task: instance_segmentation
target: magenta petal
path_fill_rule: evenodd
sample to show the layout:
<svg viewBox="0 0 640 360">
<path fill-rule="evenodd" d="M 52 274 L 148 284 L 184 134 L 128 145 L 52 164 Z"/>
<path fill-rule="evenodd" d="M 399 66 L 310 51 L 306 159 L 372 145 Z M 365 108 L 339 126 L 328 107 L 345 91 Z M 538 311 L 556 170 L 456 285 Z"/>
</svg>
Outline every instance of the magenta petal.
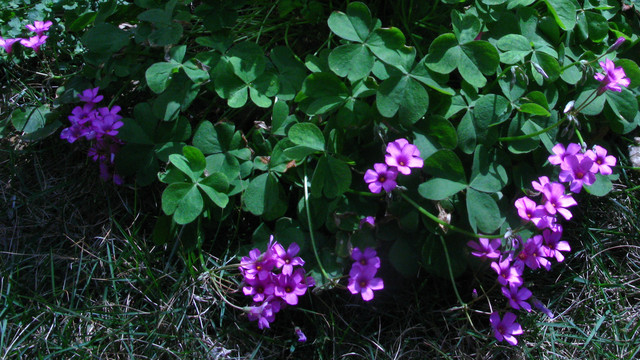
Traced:
<svg viewBox="0 0 640 360">
<path fill-rule="evenodd" d="M 398 144 L 399 140 L 405 140 L 403 139 L 398 139 L 397 141 L 391 142 L 387 145 L 386 152 L 390 154 L 390 156 L 394 157 L 394 158 L 401 155 L 402 153 L 402 148 L 403 146 Z"/>
<path fill-rule="evenodd" d="M 364 177 L 364 181 L 367 183 L 371 183 L 377 181 L 378 177 L 378 172 L 377 174 L 374 170 L 368 169 L 365 173 Z"/>
<path fill-rule="evenodd" d="M 382 189 L 382 186 L 378 183 L 370 183 L 368 186 L 371 192 L 374 193 L 380 193 Z"/>
<path fill-rule="evenodd" d="M 420 158 L 414 157 L 410 157 L 407 166 L 413 168 L 422 168 L 424 164 L 424 160 Z"/>
<path fill-rule="evenodd" d="M 371 288 L 365 288 L 361 293 L 362 298 L 364 301 L 368 301 L 372 300 L 374 296 L 373 291 Z"/>
<path fill-rule="evenodd" d="M 604 164 L 599 166 L 599 170 L 602 175 L 611 175 L 612 173 L 612 169 L 608 165 L 604 165 Z"/>
<path fill-rule="evenodd" d="M 516 323 L 515 323 L 509 328 L 510 332 L 514 335 L 519 335 L 523 334 L 523 330 L 520 324 Z M 516 342 L 517 344 L 517 339 Z"/>
<path fill-rule="evenodd" d="M 349 291 L 353 294 L 357 294 L 361 291 L 360 290 L 359 286 L 354 279 L 350 279 L 349 283 L 347 287 Z"/>
<path fill-rule="evenodd" d="M 497 312 L 493 312 L 490 316 L 490 324 L 495 327 L 500 323 L 500 317 L 498 313 Z"/>
<path fill-rule="evenodd" d="M 505 335 L 504 338 L 507 342 L 508 343 L 513 346 L 517 345 L 518 341 L 516 337 L 512 335 Z"/>
<path fill-rule="evenodd" d="M 566 241 L 559 241 L 556 246 L 556 250 L 561 251 L 571 251 L 571 249 L 569 243 Z"/>
<path fill-rule="evenodd" d="M 369 283 L 369 287 L 373 290 L 380 290 L 384 288 L 384 284 L 382 279 L 380 278 L 372 278 Z"/>
<path fill-rule="evenodd" d="M 570 220 L 572 218 L 572 214 L 569 210 L 562 208 L 558 208 L 557 210 L 566 220 Z"/>
</svg>

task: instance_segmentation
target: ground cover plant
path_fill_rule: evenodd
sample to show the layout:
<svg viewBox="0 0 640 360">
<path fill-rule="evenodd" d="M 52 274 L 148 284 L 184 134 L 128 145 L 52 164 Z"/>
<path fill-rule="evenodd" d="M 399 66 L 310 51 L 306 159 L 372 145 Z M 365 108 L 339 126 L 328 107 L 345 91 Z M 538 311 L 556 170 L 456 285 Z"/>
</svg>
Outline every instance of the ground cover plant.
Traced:
<svg viewBox="0 0 640 360">
<path fill-rule="evenodd" d="M 136 0 L 87 2 L 14 0 L 0 11 L 2 84 L 3 202 L 8 213 L 2 229 L 2 357 L 49 357 L 252 358 L 286 357 L 445 358 L 634 358 L 640 350 L 635 312 L 637 265 L 636 141 L 640 76 L 637 51 L 639 17 L 634 2 L 497 0 L 413 2 L 228 1 L 206 2 Z"/>
</svg>

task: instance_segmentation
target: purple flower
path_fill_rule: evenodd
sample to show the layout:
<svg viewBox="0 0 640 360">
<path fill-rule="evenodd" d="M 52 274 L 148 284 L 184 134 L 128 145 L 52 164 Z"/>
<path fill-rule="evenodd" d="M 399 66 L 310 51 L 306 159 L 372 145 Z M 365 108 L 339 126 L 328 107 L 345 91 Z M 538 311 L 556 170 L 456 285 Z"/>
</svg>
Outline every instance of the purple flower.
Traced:
<svg viewBox="0 0 640 360">
<path fill-rule="evenodd" d="M 28 39 L 20 39 L 20 44 L 26 47 L 32 48 L 35 52 L 39 51 L 41 45 L 43 45 L 48 37 L 47 35 L 41 36 L 38 35 L 31 37 Z"/>
<path fill-rule="evenodd" d="M 542 249 L 542 245 L 543 239 L 541 235 L 535 235 L 534 237 L 527 240 L 524 245 L 522 251 L 518 255 L 515 262 L 522 262 L 528 267 L 535 270 L 536 269 L 543 267 L 549 271 L 551 263 L 543 256 L 546 256 L 546 252 Z"/>
<path fill-rule="evenodd" d="M 247 312 L 247 316 L 250 321 L 258 321 L 258 329 L 270 328 L 269 324 L 275 320 L 275 314 L 281 309 L 281 304 L 279 300 L 273 298 L 269 298 L 261 304 L 245 308 Z"/>
<path fill-rule="evenodd" d="M 544 200 L 544 206 L 547 212 L 552 215 L 559 213 L 567 220 L 571 220 L 572 216 L 571 212 L 565 208 L 577 205 L 577 203 L 574 198 L 570 195 L 565 194 L 565 186 L 557 182 L 549 183 L 544 186 L 542 192 Z"/>
<path fill-rule="evenodd" d="M 264 280 L 261 280 L 257 278 L 249 278 L 245 279 L 247 286 L 243 287 L 243 294 L 249 296 L 253 296 L 253 301 L 258 302 L 264 301 L 266 297 L 274 294 L 275 286 L 271 277 Z"/>
<path fill-rule="evenodd" d="M 502 287 L 502 292 L 505 297 L 509 300 L 509 304 L 512 308 L 517 310 L 521 308 L 529 312 L 531 311 L 531 305 L 525 301 L 532 296 L 532 292 L 524 287 L 519 287 L 509 283 L 509 287 Z"/>
<path fill-rule="evenodd" d="M 371 216 L 367 216 L 362 219 L 361 219 L 359 224 L 359 228 L 362 229 L 364 225 L 371 227 L 371 228 L 375 227 L 375 217 Z"/>
<path fill-rule="evenodd" d="M 27 23 L 26 28 L 31 31 L 36 33 L 38 36 L 42 36 L 42 34 L 46 31 L 48 31 L 52 24 L 52 22 L 50 21 L 42 22 L 44 21 L 34 21 L 34 25 L 28 24 Z"/>
<path fill-rule="evenodd" d="M 89 103 L 95 104 L 99 102 L 103 99 L 103 95 L 98 95 L 99 87 L 95 87 L 97 88 L 89 89 L 85 89 L 82 93 L 78 95 L 79 99 L 84 102 Z"/>
<path fill-rule="evenodd" d="M 298 302 L 298 296 L 304 295 L 307 290 L 306 280 L 304 270 L 298 267 L 291 275 L 280 274 L 277 277 L 274 294 L 284 300 L 288 305 L 296 305 Z"/>
<path fill-rule="evenodd" d="M 84 127 L 80 125 L 71 124 L 73 125 L 69 127 L 62 130 L 60 134 L 60 138 L 62 139 L 66 139 L 69 143 L 73 143 L 74 142 L 79 138 L 85 135 L 86 131 L 85 127 Z"/>
<path fill-rule="evenodd" d="M 296 326 L 294 329 L 295 332 L 298 338 L 298 342 L 305 342 L 307 341 L 307 337 L 306 336 L 300 328 Z"/>
<path fill-rule="evenodd" d="M 125 124 L 121 120 L 123 116 L 117 115 L 121 108 L 116 105 L 110 109 L 106 107 L 100 108 L 98 110 L 100 116 L 97 116 L 95 120 L 93 121 L 92 126 L 98 136 L 102 136 L 106 135 L 111 136 L 115 136 L 119 133 L 117 130 Z"/>
<path fill-rule="evenodd" d="M 543 205 L 537 205 L 537 203 L 527 197 L 523 197 L 515 200 L 515 205 L 518 211 L 519 216 L 526 221 L 531 221 L 539 228 L 543 228 L 548 226 L 547 213 Z"/>
<path fill-rule="evenodd" d="M 348 286 L 349 291 L 353 294 L 357 294 L 360 293 L 364 301 L 369 301 L 373 299 L 374 295 L 373 290 L 380 290 L 384 288 L 383 279 L 374 277 L 377 271 L 376 267 L 370 266 L 360 266 L 359 263 L 354 263 L 349 274 L 350 276 Z"/>
<path fill-rule="evenodd" d="M 564 259 L 564 255 L 560 252 L 567 252 L 571 250 L 569 243 L 566 241 L 560 241 L 563 230 L 559 224 L 555 230 L 545 229 L 542 234 L 544 242 L 542 248 L 545 253 L 545 256 L 550 257 L 555 257 L 558 262 L 562 262 Z"/>
<path fill-rule="evenodd" d="M 538 178 L 538 181 L 532 181 L 532 185 L 533 189 L 539 192 L 542 192 L 545 185 L 549 183 L 549 178 L 546 176 L 542 176 Z"/>
<path fill-rule="evenodd" d="M 301 248 L 294 241 L 286 251 L 282 245 L 278 243 L 274 244 L 272 248 L 274 252 L 274 258 L 277 268 L 282 268 L 282 274 L 287 275 L 292 275 L 293 271 L 293 267 L 297 265 L 303 265 L 306 263 L 300 257 L 296 256 Z"/>
<path fill-rule="evenodd" d="M 467 245 L 476 251 L 471 251 L 471 255 L 482 258 L 492 258 L 496 259 L 500 257 L 501 253 L 499 249 L 501 245 L 501 240 L 498 238 L 491 239 L 483 238 L 479 238 L 478 242 L 474 241 L 468 241 Z"/>
<path fill-rule="evenodd" d="M 271 257 L 270 252 L 266 250 L 265 254 L 261 254 L 260 249 L 254 248 L 249 253 L 249 257 L 242 257 L 240 265 L 240 271 L 242 272 L 246 279 L 257 278 L 261 280 L 265 280 L 270 277 L 271 271 L 275 265 L 275 263 Z"/>
<path fill-rule="evenodd" d="M 0 37 L 0 46 L 2 46 L 7 54 L 9 54 L 12 52 L 12 48 L 13 44 L 22 40 L 23 39 L 18 38 L 12 39 L 5 39 L 2 37 Z"/>
<path fill-rule="evenodd" d="M 114 172 L 113 177 L 113 183 L 116 185 L 123 185 L 124 183 L 124 178 L 120 175 Z"/>
<path fill-rule="evenodd" d="M 99 175 L 102 181 L 107 181 L 111 180 L 117 185 L 121 185 L 125 182 L 122 177 L 114 171 L 112 163 L 104 161 L 99 162 Z"/>
<path fill-rule="evenodd" d="M 607 150 L 601 146 L 595 145 L 593 150 L 588 150 L 585 154 L 585 156 L 590 158 L 593 162 L 593 164 L 591 168 L 591 172 L 595 173 L 599 172 L 603 175 L 608 175 L 612 174 L 611 166 L 615 166 L 617 159 L 612 155 L 607 155 Z"/>
<path fill-rule="evenodd" d="M 86 104 L 83 106 L 76 106 L 72 111 L 72 115 L 69 115 L 68 118 L 71 123 L 74 124 L 82 125 L 88 122 L 93 122 L 99 114 L 93 107 L 93 104 Z"/>
<path fill-rule="evenodd" d="M 575 193 L 579 193 L 584 185 L 592 185 L 595 181 L 595 175 L 591 171 L 594 162 L 587 156 L 583 156 L 580 161 L 576 155 L 570 155 L 565 158 L 565 162 L 561 165 L 563 170 L 559 173 L 559 180 L 563 182 L 570 182 L 570 190 Z"/>
<path fill-rule="evenodd" d="M 498 281 L 501 285 L 506 286 L 510 283 L 520 287 L 523 283 L 522 275 L 524 268 L 523 263 L 519 262 L 514 263 L 512 267 L 511 262 L 509 257 L 499 260 L 501 261 L 492 262 L 491 267 L 498 275 Z"/>
<path fill-rule="evenodd" d="M 411 172 L 411 168 L 422 168 L 424 161 L 420 156 L 420 152 L 416 146 L 408 143 L 408 140 L 401 138 L 389 143 L 386 149 L 387 153 L 385 156 L 385 162 L 388 166 L 397 168 L 399 172 L 405 175 L 409 175 Z"/>
<path fill-rule="evenodd" d="M 390 192 L 397 186 L 396 179 L 398 174 L 398 170 L 394 167 L 387 167 L 387 165 L 382 163 L 375 163 L 374 166 L 374 170 L 369 169 L 365 172 L 364 179 L 372 193 L 380 193 L 382 188 L 383 189 L 388 192 Z"/>
<path fill-rule="evenodd" d="M 621 67 L 616 68 L 614 62 L 607 58 L 604 62 L 600 62 L 600 65 L 606 74 L 598 73 L 593 76 L 597 80 L 602 83 L 598 89 L 598 94 L 601 94 L 608 90 L 619 92 L 622 92 L 621 86 L 628 87 L 630 83 L 630 79 L 626 77 L 625 70 Z"/>
<path fill-rule="evenodd" d="M 358 264 L 363 267 L 372 267 L 376 269 L 380 267 L 380 259 L 376 256 L 377 254 L 375 250 L 369 247 L 365 248 L 363 253 L 359 248 L 355 247 L 352 251 L 351 257 L 355 262 L 355 264 Z"/>
<path fill-rule="evenodd" d="M 505 340 L 511 345 L 517 345 L 518 342 L 515 335 L 519 335 L 523 334 L 522 326 L 514 321 L 518 318 L 513 313 L 507 312 L 501 321 L 500 316 L 497 312 L 493 312 L 490 317 L 490 322 L 493 328 L 494 335 L 499 342 Z"/>
<path fill-rule="evenodd" d="M 88 152 L 88 156 L 94 161 L 107 161 L 113 163 L 115 158 L 115 154 L 119 151 L 121 143 L 115 138 L 101 138 L 96 141 L 94 145 L 89 148 Z"/>
<path fill-rule="evenodd" d="M 565 157 L 570 155 L 574 155 L 578 154 L 581 150 L 581 145 L 574 143 L 569 144 L 565 150 L 564 144 L 558 143 L 552 149 L 553 155 L 550 155 L 548 158 L 549 163 L 556 165 L 561 165 L 565 161 Z"/>
</svg>

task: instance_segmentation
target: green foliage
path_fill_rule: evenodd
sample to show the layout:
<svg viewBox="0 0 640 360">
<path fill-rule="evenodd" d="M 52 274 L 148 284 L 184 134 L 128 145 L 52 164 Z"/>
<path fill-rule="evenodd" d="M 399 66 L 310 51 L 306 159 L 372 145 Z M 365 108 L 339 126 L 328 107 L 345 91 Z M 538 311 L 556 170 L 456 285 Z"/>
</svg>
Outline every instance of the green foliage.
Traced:
<svg viewBox="0 0 640 360">
<path fill-rule="evenodd" d="M 313 234 L 321 239 L 315 273 L 319 275 L 322 261 L 337 278 L 342 273 L 350 244 L 389 242 L 389 257 L 399 273 L 411 277 L 420 267 L 444 277 L 441 236 L 445 237 L 453 274 L 460 275 L 467 266 L 461 240 L 443 230 L 448 225 L 467 233 L 499 235 L 512 225 L 513 202 L 537 175 L 555 173 L 544 161 L 555 143 L 568 143 L 575 132 L 591 146 L 607 134 L 631 134 L 639 125 L 638 94 L 640 71 L 632 47 L 638 42 L 637 25 L 610 2 L 576 1 L 484 0 L 458 7 L 459 1 L 439 1 L 444 16 L 428 12 L 422 20 L 377 13 L 376 3 L 351 2 L 338 10 L 318 1 L 276 1 L 268 12 L 263 5 L 242 1 L 222 1 L 214 5 L 139 0 L 132 3 L 102 2 L 96 7 L 79 6 L 61 19 L 68 35 L 81 48 L 74 55 L 83 66 L 64 80 L 56 102 L 11 108 L 10 123 L 32 141 L 53 133 L 65 120 L 78 92 L 98 85 L 122 106 L 125 118 L 117 136 L 124 144 L 115 159 L 116 171 L 137 187 L 163 182 L 161 225 L 171 236 L 157 235 L 160 240 L 188 231 L 197 241 L 205 228 L 235 212 L 276 225 L 276 235 L 301 243 Z M 399 178 L 399 187 L 416 205 L 366 192 L 362 174 L 382 159 L 385 144 L 402 137 L 418 147 L 425 166 Z M 599 83 L 592 76 L 606 56 L 624 69 L 632 84 L 620 92 L 598 92 Z M 600 176 L 587 192 L 602 197 L 612 190 L 614 177 Z M 357 228 L 363 214 L 379 215 L 375 233 Z M 451 217 L 438 225 L 421 215 L 438 211 Z M 253 11 L 266 15 L 261 26 L 254 25 Z M 610 48 L 619 35 L 629 39 L 617 49 Z M 295 26 L 313 24 L 312 37 Z M 396 239 L 398 231 L 409 234 L 404 240 Z M 589 134 L 604 128 L 598 137 Z M 52 48 L 46 59 L 54 60 Z"/>
</svg>

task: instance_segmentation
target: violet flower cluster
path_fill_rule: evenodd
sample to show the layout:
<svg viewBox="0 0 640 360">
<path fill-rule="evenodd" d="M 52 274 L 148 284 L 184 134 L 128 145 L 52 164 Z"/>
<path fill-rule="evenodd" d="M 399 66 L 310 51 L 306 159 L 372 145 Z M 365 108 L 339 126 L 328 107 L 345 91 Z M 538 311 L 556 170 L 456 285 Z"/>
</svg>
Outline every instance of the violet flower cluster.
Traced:
<svg viewBox="0 0 640 360">
<path fill-rule="evenodd" d="M 32 24 L 26 25 L 26 28 L 30 31 L 36 34 L 27 38 L 8 38 L 6 39 L 0 36 L 0 46 L 2 46 L 6 53 L 9 54 L 12 52 L 14 44 L 19 42 L 22 46 L 30 48 L 37 52 L 39 51 L 41 46 L 46 42 L 48 36 L 43 34 L 51 28 L 52 22 L 50 21 L 36 21 Z"/>
<path fill-rule="evenodd" d="M 366 248 L 363 252 L 357 247 L 353 249 L 351 256 L 354 261 L 349 274 L 349 281 L 347 287 L 352 294 L 360 294 L 365 302 L 373 299 L 374 295 L 373 290 L 382 290 L 384 287 L 383 279 L 375 277 L 377 271 L 380 267 L 380 260 L 375 250 L 371 248 Z"/>
<path fill-rule="evenodd" d="M 103 95 L 98 95 L 99 87 L 91 89 L 86 89 L 79 95 L 79 99 L 84 102 L 84 106 L 77 106 L 72 110 L 72 114 L 68 116 L 71 126 L 62 130 L 60 137 L 72 143 L 81 138 L 94 142 L 88 151 L 88 156 L 95 162 L 99 162 L 100 172 L 100 177 L 105 181 L 112 179 L 115 184 L 119 185 L 123 184 L 123 180 L 121 176 L 116 173 L 114 169 L 114 163 L 115 155 L 123 143 L 116 137 L 119 128 L 123 126 L 122 117 L 117 113 L 122 109 L 116 105 L 110 108 L 106 107 L 97 108 L 97 103 L 103 100 Z"/>
<path fill-rule="evenodd" d="M 397 185 L 396 181 L 398 174 L 409 175 L 411 172 L 411 168 L 422 168 L 424 161 L 420 156 L 420 152 L 416 146 L 409 143 L 407 139 L 401 138 L 389 143 L 386 148 L 385 163 L 378 163 L 374 164 L 374 169 L 369 169 L 365 172 L 364 179 L 372 193 L 380 193 L 383 188 L 387 192 L 391 192 Z"/>
<path fill-rule="evenodd" d="M 240 265 L 240 270 L 244 278 L 243 294 L 251 297 L 255 305 L 245 308 L 250 321 L 257 321 L 260 329 L 269 328 L 271 322 L 275 321 L 275 314 L 288 305 L 297 305 L 299 296 L 304 295 L 309 287 L 315 285 L 313 278 L 305 276 L 306 272 L 302 267 L 305 261 L 297 255 L 301 248 L 294 242 L 286 249 L 271 237 L 267 250 L 263 254 L 257 247 L 251 250 L 248 257 L 242 257 Z"/>
<path fill-rule="evenodd" d="M 512 309 L 531 311 L 532 305 L 549 316 L 554 316 L 540 301 L 534 298 L 532 292 L 524 286 L 523 275 L 525 268 L 536 270 L 542 268 L 549 270 L 554 259 L 558 262 L 564 261 L 564 253 L 571 250 L 569 242 L 562 240 L 563 229 L 557 220 L 561 217 L 569 221 L 573 216 L 568 208 L 578 205 L 571 193 L 578 193 L 584 185 L 592 185 L 595 181 L 595 174 L 610 175 L 612 171 L 611 167 L 616 165 L 616 157 L 607 154 L 607 150 L 597 145 L 591 150 L 583 151 L 580 145 L 573 143 L 565 147 L 561 143 L 554 146 L 548 160 L 553 165 L 560 166 L 559 182 L 552 181 L 545 175 L 532 182 L 532 187 L 540 197 L 539 203 L 526 196 L 515 200 L 515 206 L 521 219 L 526 223 L 531 223 L 543 233 L 535 235 L 524 242 L 519 236 L 512 237 L 510 244 L 503 249 L 501 239 L 480 238 L 478 242 L 470 241 L 467 245 L 472 248 L 471 254 L 477 257 L 493 260 L 491 267 L 497 274 L 497 279 L 502 288 L 502 292 Z M 523 333 L 522 327 L 516 322 L 516 316 L 508 311 L 501 320 L 499 313 L 493 312 L 490 319 L 494 334 L 498 341 L 505 341 L 514 346 L 518 342 L 515 336 Z M 568 183 L 569 193 L 563 183 Z"/>
</svg>

